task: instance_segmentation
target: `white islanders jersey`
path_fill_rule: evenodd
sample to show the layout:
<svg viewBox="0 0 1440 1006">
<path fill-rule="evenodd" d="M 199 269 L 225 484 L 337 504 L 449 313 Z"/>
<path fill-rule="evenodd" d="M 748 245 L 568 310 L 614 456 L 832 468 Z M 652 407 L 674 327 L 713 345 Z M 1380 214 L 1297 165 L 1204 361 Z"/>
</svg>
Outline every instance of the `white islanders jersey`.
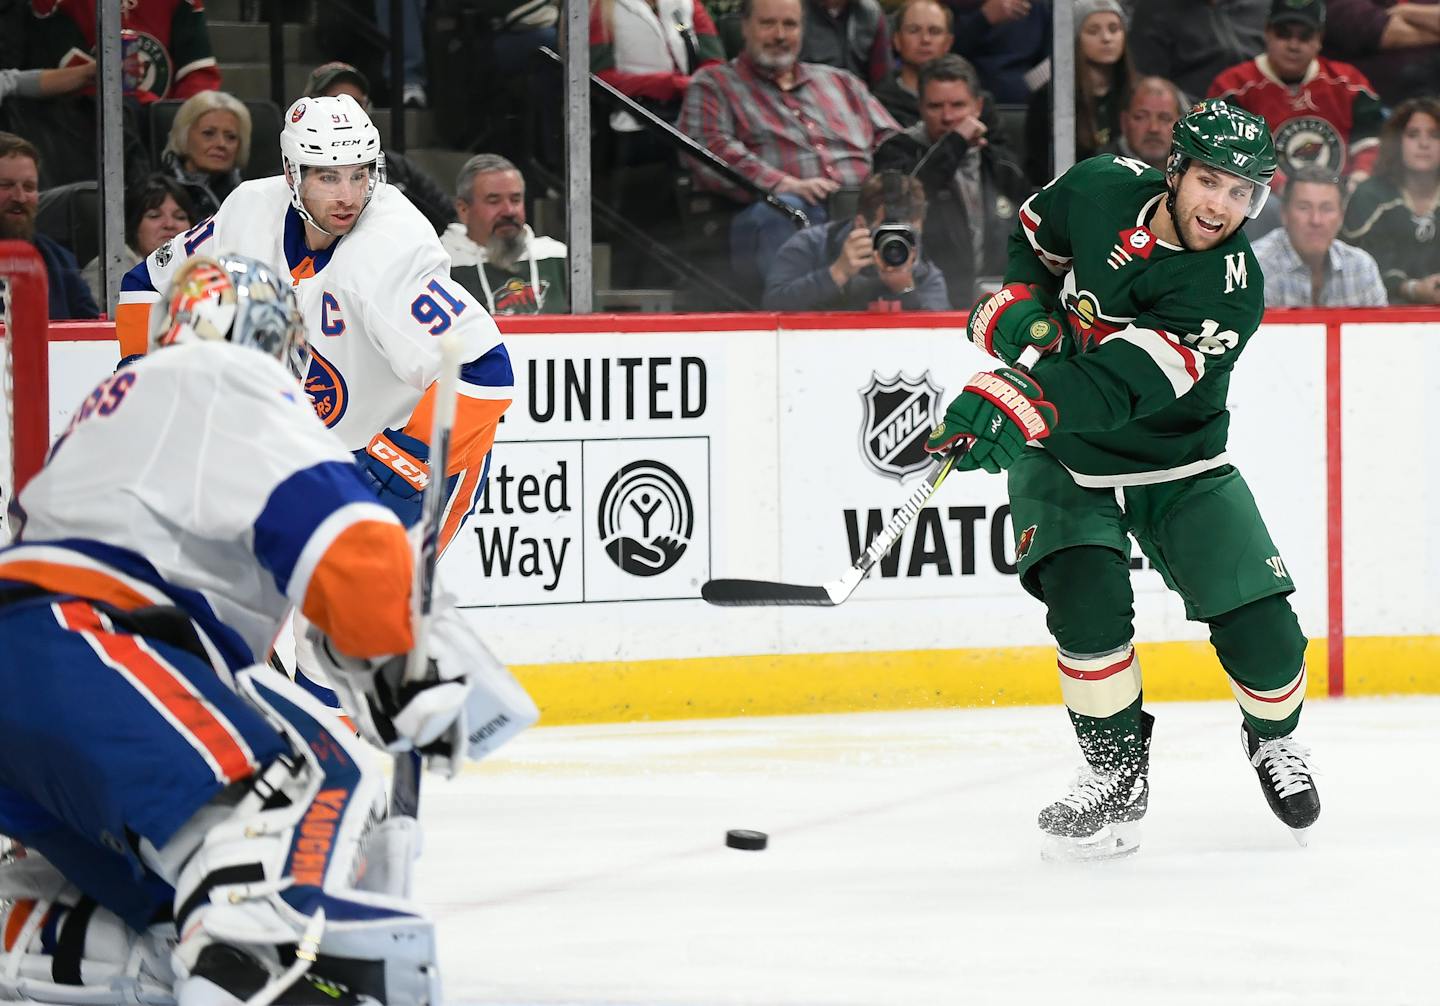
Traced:
<svg viewBox="0 0 1440 1006">
<path fill-rule="evenodd" d="M 408 649 L 410 550 L 398 521 L 363 482 L 351 456 L 317 418 L 296 380 L 281 364 L 257 350 L 220 343 L 194 343 L 162 349 L 107 378 L 87 398 L 40 473 L 20 493 L 18 543 L 0 551 L 0 581 L 28 582 L 51 593 L 100 600 L 125 610 L 172 604 L 186 611 L 231 670 L 265 659 L 293 601 L 349 653 Z"/>
<path fill-rule="evenodd" d="M 351 451 L 365 448 L 380 430 L 404 427 L 439 370 L 438 336 L 450 330 L 461 334 L 464 346 L 457 439 L 464 437 L 465 399 L 509 403 L 514 383 L 509 358 L 493 319 L 458 282 L 450 280 L 450 259 L 427 220 L 396 187 L 380 184 L 352 230 L 323 251 L 311 252 L 305 244 L 303 222 L 291 204 L 291 192 L 283 175 L 241 183 L 212 217 L 164 244 L 126 274 L 116 318 L 123 356 L 147 351 L 150 311 L 183 261 L 194 255 L 239 254 L 257 258 L 293 280 L 314 360 L 304 385 L 318 416 Z"/>
</svg>

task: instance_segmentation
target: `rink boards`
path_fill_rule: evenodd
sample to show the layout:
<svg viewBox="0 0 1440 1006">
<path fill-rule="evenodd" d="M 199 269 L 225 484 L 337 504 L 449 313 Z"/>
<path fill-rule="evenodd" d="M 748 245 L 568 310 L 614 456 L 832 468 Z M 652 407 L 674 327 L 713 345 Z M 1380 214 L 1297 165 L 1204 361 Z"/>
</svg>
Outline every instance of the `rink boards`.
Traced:
<svg viewBox="0 0 1440 1006">
<path fill-rule="evenodd" d="M 500 429 L 487 496 L 442 563 L 442 576 L 503 659 L 516 666 L 551 723 L 1058 701 L 1053 655 L 1041 606 L 1018 585 L 1003 479 L 976 472 L 952 476 L 890 557 L 844 606 L 834 609 L 717 609 L 698 599 L 706 578 L 734 576 L 816 583 L 835 578 L 905 496 L 925 461 L 918 447 L 948 401 L 986 360 L 963 340 L 961 316 L 872 315 L 758 315 L 506 319 L 502 323 L 516 370 L 517 396 Z M 1436 599 L 1440 597 L 1440 540 L 1428 518 L 1440 503 L 1440 481 L 1425 403 L 1440 393 L 1440 314 L 1405 311 L 1273 312 L 1249 344 L 1232 383 L 1231 457 L 1246 476 L 1298 588 L 1293 601 L 1309 638 L 1310 694 L 1440 692 Z M 1136 622 L 1147 695 L 1159 699 L 1219 698 L 1230 694 L 1200 626 L 1193 625 L 1136 549 Z M 52 429 L 63 429 L 74 404 L 114 365 L 116 349 L 103 326 L 56 325 L 52 335 Z"/>
</svg>

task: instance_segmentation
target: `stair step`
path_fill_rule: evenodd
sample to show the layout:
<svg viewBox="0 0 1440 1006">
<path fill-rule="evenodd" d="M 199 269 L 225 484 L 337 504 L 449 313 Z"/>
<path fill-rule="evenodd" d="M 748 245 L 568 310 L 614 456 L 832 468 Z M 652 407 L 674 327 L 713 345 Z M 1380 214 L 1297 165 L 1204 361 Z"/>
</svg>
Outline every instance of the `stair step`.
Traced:
<svg viewBox="0 0 1440 1006">
<path fill-rule="evenodd" d="M 269 25 L 265 23 L 211 20 L 208 24 L 212 50 L 216 58 L 222 65 L 234 63 L 269 63 Z M 285 24 L 283 28 L 285 61 L 303 63 L 314 66 L 324 62 L 324 51 L 314 42 L 315 30 L 311 27 L 298 24 Z"/>
<path fill-rule="evenodd" d="M 271 74 L 268 62 L 245 62 L 221 62 L 222 86 L 225 91 L 243 99 L 269 99 L 271 95 Z M 286 61 L 284 68 L 284 88 L 285 100 L 280 103 L 283 108 L 300 95 L 313 68 L 313 64 Z"/>
</svg>

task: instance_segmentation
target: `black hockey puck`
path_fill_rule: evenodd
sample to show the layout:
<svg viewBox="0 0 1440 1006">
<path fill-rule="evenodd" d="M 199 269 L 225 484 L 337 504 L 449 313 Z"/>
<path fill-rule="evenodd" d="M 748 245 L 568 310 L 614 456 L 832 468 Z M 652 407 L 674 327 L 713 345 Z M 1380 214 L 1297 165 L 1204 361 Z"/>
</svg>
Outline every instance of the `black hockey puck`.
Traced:
<svg viewBox="0 0 1440 1006">
<path fill-rule="evenodd" d="M 767 847 L 768 837 L 767 833 L 751 830 L 736 829 L 727 831 L 725 843 L 728 847 L 742 850 L 753 851 L 763 850 Z"/>
</svg>

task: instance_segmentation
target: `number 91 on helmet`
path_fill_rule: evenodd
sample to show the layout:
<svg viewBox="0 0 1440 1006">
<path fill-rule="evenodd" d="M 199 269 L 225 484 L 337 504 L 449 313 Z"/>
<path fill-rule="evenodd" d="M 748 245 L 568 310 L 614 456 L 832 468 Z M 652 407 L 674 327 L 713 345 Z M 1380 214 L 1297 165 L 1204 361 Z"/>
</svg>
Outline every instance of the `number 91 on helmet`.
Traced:
<svg viewBox="0 0 1440 1006">
<path fill-rule="evenodd" d="M 257 349 L 284 364 L 298 380 L 303 380 L 309 368 L 310 354 L 301 316 L 293 289 L 265 263 L 240 255 L 222 255 L 218 258 L 197 256 L 187 261 L 174 277 L 165 301 L 166 311 L 151 336 L 152 347 L 157 348 L 197 341 L 224 341 Z"/>
</svg>

